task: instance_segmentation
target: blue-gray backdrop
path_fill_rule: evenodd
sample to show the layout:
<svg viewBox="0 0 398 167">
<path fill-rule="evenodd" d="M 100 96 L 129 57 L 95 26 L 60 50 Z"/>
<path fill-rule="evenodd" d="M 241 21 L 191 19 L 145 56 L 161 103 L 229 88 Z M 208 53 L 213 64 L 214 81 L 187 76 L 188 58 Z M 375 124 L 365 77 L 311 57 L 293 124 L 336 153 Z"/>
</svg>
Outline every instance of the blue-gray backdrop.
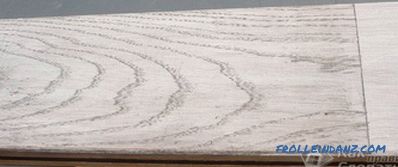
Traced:
<svg viewBox="0 0 398 167">
<path fill-rule="evenodd" d="M 348 3 L 379 2 L 377 1 L 390 1 L 388 0 L 0 0 L 0 18 L 9 18 L 32 17 L 55 16 L 76 15 L 95 14 L 118 13 L 144 12 L 149 11 L 170 11 L 181 10 L 204 9 L 235 8 L 255 7 L 278 6 L 314 5 L 325 4 Z"/>
</svg>

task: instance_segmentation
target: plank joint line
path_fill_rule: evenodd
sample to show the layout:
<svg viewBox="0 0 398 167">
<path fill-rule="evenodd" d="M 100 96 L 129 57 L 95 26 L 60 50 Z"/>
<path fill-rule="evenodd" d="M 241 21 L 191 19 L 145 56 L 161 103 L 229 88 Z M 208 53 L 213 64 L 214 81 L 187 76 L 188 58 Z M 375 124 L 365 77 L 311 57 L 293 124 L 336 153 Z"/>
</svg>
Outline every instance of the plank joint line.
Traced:
<svg viewBox="0 0 398 167">
<path fill-rule="evenodd" d="M 362 88 L 363 106 L 365 113 L 365 118 L 367 131 L 367 135 L 368 145 L 370 145 L 370 136 L 369 123 L 367 107 L 366 102 L 366 96 L 364 82 L 363 68 L 362 61 L 362 57 L 361 53 L 359 37 L 358 22 L 356 9 L 355 4 L 352 4 L 354 17 L 355 21 L 355 26 L 357 42 L 357 47 L 359 60 L 360 66 L 361 82 Z"/>
</svg>

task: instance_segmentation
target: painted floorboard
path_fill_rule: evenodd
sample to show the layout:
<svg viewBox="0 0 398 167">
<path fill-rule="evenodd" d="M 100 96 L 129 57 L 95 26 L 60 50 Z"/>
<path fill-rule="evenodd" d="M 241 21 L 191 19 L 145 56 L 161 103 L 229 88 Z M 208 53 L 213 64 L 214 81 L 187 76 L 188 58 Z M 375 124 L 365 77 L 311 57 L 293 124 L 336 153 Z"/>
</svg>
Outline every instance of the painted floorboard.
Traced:
<svg viewBox="0 0 398 167">
<path fill-rule="evenodd" d="M 363 103 L 360 61 L 358 52 L 356 24 L 353 5 L 335 5 L 329 6 L 258 8 L 145 13 L 14 19 L 0 19 L 0 149 L 60 149 L 66 151 L 111 151 L 121 153 L 194 153 L 267 154 L 274 153 L 275 146 L 281 144 L 368 144 L 366 114 Z"/>
<path fill-rule="evenodd" d="M 398 60 L 398 3 L 381 3 L 377 4 L 357 4 L 356 8 L 358 19 L 358 28 L 360 36 L 361 53 L 362 57 L 365 86 L 366 104 L 369 118 L 370 141 L 375 144 L 386 144 L 390 152 L 398 153 L 398 127 L 397 123 L 398 119 L 398 81 L 396 78 L 398 75 L 398 70 L 397 66 Z"/>
</svg>

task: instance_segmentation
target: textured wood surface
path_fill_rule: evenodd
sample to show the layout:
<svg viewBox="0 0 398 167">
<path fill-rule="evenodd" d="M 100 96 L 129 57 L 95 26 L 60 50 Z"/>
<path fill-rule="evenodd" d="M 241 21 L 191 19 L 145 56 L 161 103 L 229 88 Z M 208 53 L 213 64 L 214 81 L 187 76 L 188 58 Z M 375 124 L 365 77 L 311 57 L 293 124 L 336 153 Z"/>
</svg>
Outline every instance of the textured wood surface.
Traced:
<svg viewBox="0 0 398 167">
<path fill-rule="evenodd" d="M 357 25 L 365 27 L 362 33 L 371 33 L 378 28 L 370 28 L 369 19 L 382 19 L 385 15 L 375 15 L 368 19 L 358 19 L 353 5 L 335 5 L 327 6 L 232 9 L 168 12 L 14 19 L 0 19 L 0 147 L 4 149 L 27 149 L 75 151 L 108 151 L 120 153 L 147 153 L 266 154 L 273 153 L 277 144 L 368 144 L 375 133 L 367 125 L 367 111 L 372 121 L 380 110 L 365 107 L 360 51 L 381 53 L 377 50 L 359 48 Z M 373 80 L 376 86 L 365 84 L 365 88 L 376 88 L 380 81 L 378 77 L 366 77 L 374 71 L 371 64 L 364 64 L 365 79 Z M 388 116 L 395 108 L 391 104 L 391 110 L 384 110 L 382 116 L 390 117 L 386 123 L 374 126 L 391 128 L 396 117 Z M 381 99 L 378 90 L 374 89 L 373 101 L 368 101 L 376 107 Z M 371 62 L 378 55 L 374 54 L 362 60 Z M 369 36 L 370 43 L 360 43 L 366 47 L 373 47 Z M 387 61 L 392 64 L 385 72 L 393 70 L 393 61 Z M 382 145 L 385 141 L 381 137 L 375 136 Z M 366 4 L 359 12 L 366 10 Z M 393 102 L 395 94 L 390 96 Z M 379 47 L 384 51 L 389 49 Z"/>
<path fill-rule="evenodd" d="M 398 70 L 397 66 L 398 60 L 398 4 L 384 3 L 379 4 L 360 4 L 356 5 L 358 20 L 358 28 L 360 36 L 361 53 L 363 60 L 364 80 L 366 103 L 368 113 L 370 136 L 371 143 L 383 143 L 388 145 L 390 152 L 398 153 L 398 103 L 398 80 L 396 79 L 398 75 Z"/>
</svg>

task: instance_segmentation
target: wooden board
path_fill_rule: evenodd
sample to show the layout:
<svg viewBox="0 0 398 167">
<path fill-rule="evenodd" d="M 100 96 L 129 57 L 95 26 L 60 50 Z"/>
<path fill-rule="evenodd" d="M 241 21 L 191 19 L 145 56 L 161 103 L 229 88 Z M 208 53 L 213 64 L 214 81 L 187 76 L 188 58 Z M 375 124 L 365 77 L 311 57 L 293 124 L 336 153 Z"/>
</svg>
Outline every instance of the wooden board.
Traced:
<svg viewBox="0 0 398 167">
<path fill-rule="evenodd" d="M 363 78 L 367 79 L 366 66 L 362 66 L 360 51 L 367 52 L 358 46 L 358 19 L 360 26 L 367 25 L 360 20 L 353 5 L 264 8 L 230 9 L 130 14 L 97 15 L 41 18 L 0 19 L 0 148 L 11 150 L 26 149 L 40 151 L 81 152 L 99 152 L 125 154 L 210 154 L 262 156 L 275 153 L 275 146 L 281 144 L 366 144 L 373 143 L 372 129 L 368 127 L 367 112 L 372 113 L 366 104 Z M 392 123 L 396 118 L 390 117 Z M 387 141 L 379 140 L 383 144 Z"/>
<path fill-rule="evenodd" d="M 396 78 L 398 75 L 398 70 L 397 66 L 398 60 L 398 17 L 396 14 L 398 11 L 398 3 L 381 3 L 379 4 L 360 4 L 356 5 L 358 20 L 358 28 L 360 36 L 361 53 L 363 60 L 363 67 L 364 73 L 366 103 L 369 119 L 370 141 L 373 143 L 379 143 L 386 144 L 389 148 L 390 152 L 398 153 L 398 127 L 397 123 L 398 119 L 398 81 Z"/>
<path fill-rule="evenodd" d="M 0 153 L 0 164 L 15 165 L 21 165 L 26 164 L 42 166 L 118 166 L 194 166 L 277 166 L 303 166 L 305 160 L 308 166 L 310 164 L 323 164 L 323 166 L 338 166 L 342 161 L 344 165 L 358 165 L 380 163 L 396 163 L 397 159 L 392 159 L 385 156 L 375 156 L 369 155 L 353 158 L 349 156 L 342 156 L 332 155 L 321 157 L 312 155 L 308 156 L 304 155 L 273 155 L 269 154 L 265 155 L 215 155 L 205 154 L 201 155 L 175 154 L 171 155 L 159 154 L 150 154 L 144 155 L 134 154 L 124 154 L 84 153 L 71 153 L 37 152 L 18 150 L 20 151 L 6 151 L 2 150 Z M 383 159 L 388 159 L 390 161 L 379 161 Z"/>
</svg>

